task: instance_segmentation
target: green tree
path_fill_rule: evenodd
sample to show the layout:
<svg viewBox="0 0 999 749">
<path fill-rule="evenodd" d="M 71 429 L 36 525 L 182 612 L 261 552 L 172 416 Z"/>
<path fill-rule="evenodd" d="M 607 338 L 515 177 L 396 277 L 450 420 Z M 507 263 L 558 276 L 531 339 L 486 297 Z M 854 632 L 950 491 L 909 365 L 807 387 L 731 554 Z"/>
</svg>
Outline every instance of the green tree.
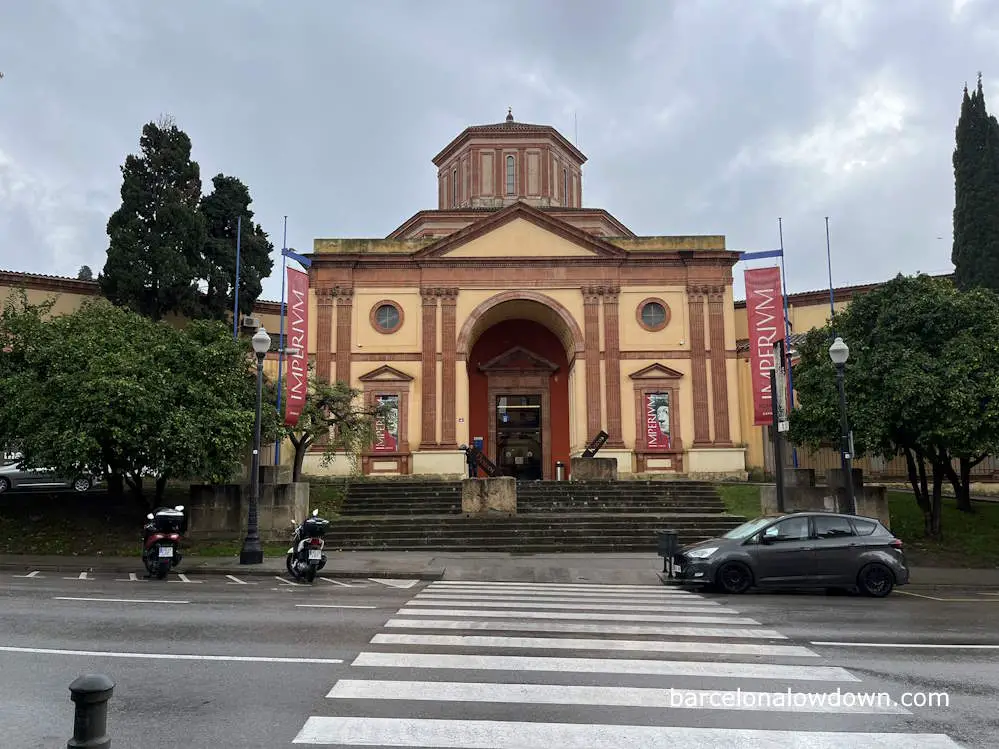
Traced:
<svg viewBox="0 0 999 749">
<path fill-rule="evenodd" d="M 288 438 L 294 448 L 293 481 L 300 481 L 305 457 L 312 445 L 321 444 L 323 448 L 322 465 L 329 466 L 337 455 L 353 461 L 365 449 L 371 445 L 375 434 L 375 420 L 387 414 L 385 408 L 378 406 L 367 407 L 360 402 L 362 392 L 342 382 L 331 383 L 318 379 L 310 372 L 306 400 L 295 427 L 288 427 L 283 424 L 284 412 L 281 416 L 281 423 L 272 431 L 281 439 Z M 275 403 L 276 389 L 270 387 L 269 402 Z M 282 398 L 282 413 L 286 410 L 287 398 Z M 276 422 L 277 416 L 272 407 L 272 417 Z"/>
<path fill-rule="evenodd" d="M 240 314 L 250 314 L 262 290 L 262 280 L 270 275 L 274 263 L 270 256 L 273 246 L 260 225 L 253 223 L 254 212 L 249 207 L 252 201 L 248 188 L 237 178 L 219 174 L 213 178 L 213 191 L 201 200 L 201 211 L 205 219 L 207 233 L 202 259 L 201 275 L 205 291 L 201 295 L 201 315 L 215 319 L 225 319 L 233 310 L 236 267 L 237 227 L 242 216 L 240 245 L 239 308 Z"/>
<path fill-rule="evenodd" d="M 980 74 L 977 87 L 971 94 L 965 86 L 960 116 L 956 129 L 956 146 L 952 157 L 955 179 L 955 206 L 953 214 L 953 238 L 952 261 L 955 266 L 955 283 L 963 290 L 979 286 L 999 291 L 999 126 L 995 117 L 988 114 Z"/>
<path fill-rule="evenodd" d="M 939 537 L 943 482 L 951 481 L 961 509 L 970 509 L 968 490 L 971 468 L 999 444 L 999 351 L 993 331 L 999 329 L 999 299 L 986 289 L 960 295 L 949 280 L 924 276 L 900 277 L 856 299 L 832 321 L 836 334 L 844 338 L 852 351 L 846 367 L 846 386 L 849 412 L 857 455 L 905 456 L 912 491 L 924 514 L 926 535 Z M 799 348 L 802 359 L 795 369 L 795 385 L 799 406 L 791 416 L 792 441 L 813 446 L 834 440 L 838 432 L 838 403 L 834 368 L 827 355 L 833 332 L 829 326 L 811 331 Z M 955 472 L 952 462 L 956 460 L 961 468 Z"/>
<path fill-rule="evenodd" d="M 79 270 L 77 276 L 77 280 L 89 281 L 93 281 L 93 273 L 91 268 L 87 265 L 83 265 Z"/>
<path fill-rule="evenodd" d="M 46 318 L 46 308 L 29 306 L 24 292 L 8 298 L 0 324 L 0 336 L 9 343 L 0 359 L 0 443 L 18 445 L 30 467 L 49 467 L 65 475 L 92 474 L 106 476 L 111 493 L 120 493 L 126 483 L 145 507 L 150 499 L 160 500 L 168 479 L 226 480 L 239 468 L 252 438 L 255 394 L 246 343 L 235 341 L 224 323 L 194 322 L 182 330 L 99 300 L 86 303 L 76 313 Z M 152 499 L 144 492 L 144 478 L 155 476 L 156 492 Z"/>
<path fill-rule="evenodd" d="M 191 159 L 191 139 L 169 119 L 144 125 L 140 141 L 141 155 L 128 155 L 122 170 L 121 205 L 108 221 L 109 245 L 106 264 L 98 279 L 103 295 L 117 305 L 131 309 L 155 320 L 160 320 L 170 313 L 187 314 L 194 308 L 197 292 L 196 280 L 203 263 L 201 256 L 206 237 L 204 216 L 200 213 L 201 183 L 199 165 Z"/>
</svg>

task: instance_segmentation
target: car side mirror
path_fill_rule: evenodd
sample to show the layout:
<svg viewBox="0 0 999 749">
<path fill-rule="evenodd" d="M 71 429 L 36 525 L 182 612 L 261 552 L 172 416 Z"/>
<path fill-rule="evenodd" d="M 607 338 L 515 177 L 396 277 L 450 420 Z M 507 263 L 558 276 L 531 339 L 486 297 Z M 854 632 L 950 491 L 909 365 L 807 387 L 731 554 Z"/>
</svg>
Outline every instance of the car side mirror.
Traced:
<svg viewBox="0 0 999 749">
<path fill-rule="evenodd" d="M 774 543 L 775 538 L 771 536 L 768 536 L 762 533 L 759 538 L 759 542 L 763 545 L 770 545 Z"/>
</svg>

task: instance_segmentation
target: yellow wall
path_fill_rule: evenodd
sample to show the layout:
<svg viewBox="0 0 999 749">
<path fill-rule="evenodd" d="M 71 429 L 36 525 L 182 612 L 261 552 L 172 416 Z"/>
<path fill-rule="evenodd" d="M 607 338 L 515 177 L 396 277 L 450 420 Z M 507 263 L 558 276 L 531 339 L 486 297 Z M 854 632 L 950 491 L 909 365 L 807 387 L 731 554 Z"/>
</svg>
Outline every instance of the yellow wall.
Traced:
<svg viewBox="0 0 999 749">
<path fill-rule="evenodd" d="M 592 251 L 523 219 L 514 219 L 465 244 L 446 254 L 452 257 L 574 257 L 595 257 Z"/>
<path fill-rule="evenodd" d="M 418 353 L 421 347 L 422 337 L 422 304 L 419 287 L 407 288 L 372 288 L 356 287 L 354 296 L 351 322 L 353 351 L 368 353 Z M 385 300 L 390 300 L 401 306 L 403 313 L 403 324 L 397 331 L 391 334 L 382 333 L 371 324 L 372 309 Z M 336 343 L 335 327 L 331 339 L 334 350 Z M 339 307 L 335 314 L 339 314 Z"/>
<path fill-rule="evenodd" d="M 59 315 L 68 314 L 77 310 L 85 300 L 95 298 L 95 295 L 88 295 L 80 293 L 57 291 L 50 291 L 28 288 L 26 291 L 29 304 L 37 305 L 47 301 L 53 301 L 52 315 Z M 18 291 L 17 287 L 10 285 L 0 284 L 0 310 L 12 294 Z"/>
</svg>

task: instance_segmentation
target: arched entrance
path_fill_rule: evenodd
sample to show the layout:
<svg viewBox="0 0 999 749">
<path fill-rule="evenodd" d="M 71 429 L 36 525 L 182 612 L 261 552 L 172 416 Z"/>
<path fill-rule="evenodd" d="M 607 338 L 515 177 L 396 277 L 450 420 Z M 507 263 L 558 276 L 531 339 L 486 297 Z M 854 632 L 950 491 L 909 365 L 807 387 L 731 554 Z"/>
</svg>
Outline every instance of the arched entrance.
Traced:
<svg viewBox="0 0 999 749">
<path fill-rule="evenodd" d="M 570 373 L 582 343 L 578 327 L 563 307 L 540 294 L 522 292 L 495 298 L 474 312 L 459 336 L 458 351 L 465 354 L 469 388 L 469 441 L 482 438 L 484 453 L 496 463 L 503 475 L 513 476 L 520 480 L 554 479 L 556 462 L 561 461 L 568 467 L 570 451 Z"/>
</svg>

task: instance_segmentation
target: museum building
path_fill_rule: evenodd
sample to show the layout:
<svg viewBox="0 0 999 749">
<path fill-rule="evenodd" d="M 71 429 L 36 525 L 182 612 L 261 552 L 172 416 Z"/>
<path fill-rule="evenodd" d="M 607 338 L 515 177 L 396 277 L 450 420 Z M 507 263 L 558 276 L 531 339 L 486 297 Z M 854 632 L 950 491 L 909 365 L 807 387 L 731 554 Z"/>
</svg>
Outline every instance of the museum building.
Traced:
<svg viewBox="0 0 999 749">
<path fill-rule="evenodd" d="M 602 430 L 608 437 L 599 455 L 616 458 L 619 474 L 680 473 L 693 476 L 745 476 L 745 456 L 740 415 L 732 270 L 740 254 L 726 250 L 724 236 L 637 236 L 604 209 L 583 207 L 582 168 L 587 158 L 553 127 L 517 122 L 510 113 L 501 123 L 468 127 L 437 154 L 438 207 L 416 213 L 384 239 L 316 238 L 309 271 L 311 301 L 309 347 L 318 377 L 347 381 L 364 392 L 365 401 L 387 403 L 391 413 L 360 462 L 365 474 L 461 474 L 464 470 L 463 444 L 478 444 L 503 473 L 525 479 L 554 479 L 558 461 L 567 467 Z M 333 473 L 350 470 L 334 461 Z"/>
</svg>

